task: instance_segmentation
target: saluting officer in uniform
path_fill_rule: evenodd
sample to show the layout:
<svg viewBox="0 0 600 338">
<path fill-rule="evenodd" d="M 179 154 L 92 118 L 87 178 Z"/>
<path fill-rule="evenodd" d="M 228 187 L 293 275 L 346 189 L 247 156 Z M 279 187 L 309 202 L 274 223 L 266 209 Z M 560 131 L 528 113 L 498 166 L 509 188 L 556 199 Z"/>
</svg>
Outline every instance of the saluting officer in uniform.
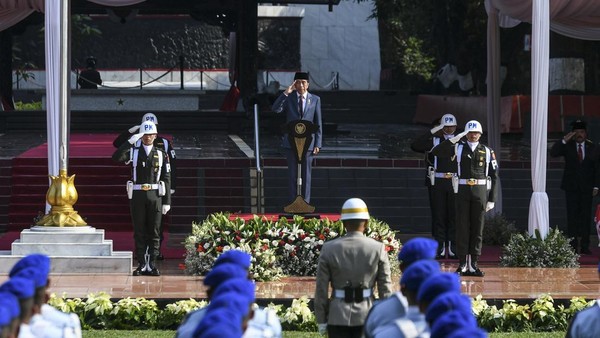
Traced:
<svg viewBox="0 0 600 338">
<path fill-rule="evenodd" d="M 447 157 L 440 157 L 430 154 L 431 149 L 439 144 L 443 141 L 453 137 L 456 130 L 457 122 L 453 114 L 446 114 L 441 117 L 439 125 L 435 126 L 429 132 L 418 138 L 411 145 L 411 149 L 417 152 L 426 153 L 428 163 L 426 183 L 430 188 L 430 194 L 433 223 L 432 235 L 438 242 L 438 249 L 437 258 L 445 258 L 448 254 L 448 258 L 455 259 L 456 257 L 452 245 L 455 241 L 455 235 L 456 203 L 455 194 L 452 187 L 452 177 L 457 173 L 456 162 Z"/>
<path fill-rule="evenodd" d="M 453 186 L 457 194 L 457 214 L 456 225 L 457 253 L 459 257 L 459 266 L 456 272 L 461 275 L 482 277 L 484 274 L 477 265 L 478 258 L 481 254 L 483 225 L 485 213 L 494 208 L 496 198 L 497 164 L 494 151 L 490 148 L 480 143 L 479 140 L 483 132 L 481 125 L 478 121 L 472 120 L 465 125 L 465 131 L 441 143 L 432 149 L 432 154 L 436 156 L 453 158 L 457 163 L 458 172 L 453 181 Z M 466 142 L 459 142 L 466 135 Z"/>
<path fill-rule="evenodd" d="M 341 219 L 347 232 L 344 236 L 325 243 L 322 248 L 318 264 L 316 278 L 315 305 L 315 314 L 320 334 L 324 335 L 327 332 L 331 338 L 344 338 L 361 337 L 364 322 L 373 303 L 373 289 L 376 283 L 379 298 L 383 299 L 391 294 L 391 281 L 389 260 L 384 244 L 364 235 L 369 218 L 369 213 L 365 202 L 358 198 L 351 198 L 342 205 Z M 328 293 L 330 284 L 333 290 L 330 298 Z"/>
<path fill-rule="evenodd" d="M 172 141 L 166 138 L 159 136 L 157 136 L 153 143 L 153 145 L 167 154 L 170 167 L 171 186 L 170 188 L 171 194 L 174 194 L 177 186 L 177 159 L 175 150 Z M 118 149 L 122 144 L 126 143 L 130 137 L 139 131 L 140 125 L 136 125 L 123 132 L 113 141 L 113 146 Z M 142 118 L 141 122 L 150 121 L 158 126 L 158 120 L 155 114 L 151 113 L 146 113 Z M 160 245 L 161 249 L 164 238 L 164 229 L 163 222 L 161 222 L 160 229 Z M 159 250 L 157 258 L 158 260 L 162 260 L 165 258 Z"/>
<path fill-rule="evenodd" d="M 130 137 L 128 141 L 119 147 L 112 156 L 113 160 L 132 165 L 132 179 L 127 182 L 127 187 L 134 230 L 134 237 L 138 266 L 133 273 L 134 276 L 145 275 L 159 276 L 160 274 L 155 264 L 156 259 L 159 253 L 160 241 L 159 230 L 162 216 L 170 210 L 171 195 L 170 186 L 170 167 L 167 154 L 153 144 L 157 136 L 157 127 L 152 121 L 146 121 L 140 125 L 139 133 Z M 137 143 L 141 138 L 141 144 Z"/>
</svg>

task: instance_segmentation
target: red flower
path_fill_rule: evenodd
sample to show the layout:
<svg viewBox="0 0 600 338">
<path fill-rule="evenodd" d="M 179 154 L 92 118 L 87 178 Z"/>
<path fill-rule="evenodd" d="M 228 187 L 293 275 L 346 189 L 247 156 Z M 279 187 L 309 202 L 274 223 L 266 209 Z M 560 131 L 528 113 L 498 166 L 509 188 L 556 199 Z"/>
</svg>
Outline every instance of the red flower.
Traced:
<svg viewBox="0 0 600 338">
<path fill-rule="evenodd" d="M 268 247 L 269 248 L 267 244 L 264 244 L 262 247 L 262 249 L 266 251 L 267 249 L 268 251 Z"/>
<path fill-rule="evenodd" d="M 217 246 L 216 251 L 218 252 L 222 252 L 223 251 L 223 247 L 221 246 Z"/>
<path fill-rule="evenodd" d="M 285 241 L 281 240 L 279 242 L 279 246 L 284 246 L 285 245 Z"/>
<path fill-rule="evenodd" d="M 180 263 L 178 267 L 179 267 L 180 270 L 185 270 L 186 267 L 184 263 Z"/>
<path fill-rule="evenodd" d="M 237 241 L 241 241 L 241 237 L 240 236 L 236 236 L 235 239 Z"/>
<path fill-rule="evenodd" d="M 205 252 L 205 250 L 203 246 L 204 245 L 198 245 L 197 250 L 197 252 Z"/>
<path fill-rule="evenodd" d="M 320 234 L 318 238 L 321 240 L 324 240 L 325 238 L 326 237 L 322 234 Z"/>
</svg>

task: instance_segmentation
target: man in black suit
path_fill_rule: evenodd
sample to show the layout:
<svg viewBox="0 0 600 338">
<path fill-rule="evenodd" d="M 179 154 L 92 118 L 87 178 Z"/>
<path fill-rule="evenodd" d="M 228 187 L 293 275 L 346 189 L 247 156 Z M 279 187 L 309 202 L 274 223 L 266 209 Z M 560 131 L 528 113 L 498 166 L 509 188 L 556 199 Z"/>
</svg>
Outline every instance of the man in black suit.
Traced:
<svg viewBox="0 0 600 338">
<path fill-rule="evenodd" d="M 565 163 L 561 187 L 565 191 L 567 215 L 567 235 L 572 238 L 571 245 L 576 251 L 579 239 L 580 254 L 591 254 L 589 247 L 590 235 L 592 199 L 598 192 L 598 158 L 594 143 L 587 139 L 586 122 L 578 119 L 572 123 L 572 130 L 552 146 L 550 153 L 552 157 L 563 156 Z"/>
</svg>

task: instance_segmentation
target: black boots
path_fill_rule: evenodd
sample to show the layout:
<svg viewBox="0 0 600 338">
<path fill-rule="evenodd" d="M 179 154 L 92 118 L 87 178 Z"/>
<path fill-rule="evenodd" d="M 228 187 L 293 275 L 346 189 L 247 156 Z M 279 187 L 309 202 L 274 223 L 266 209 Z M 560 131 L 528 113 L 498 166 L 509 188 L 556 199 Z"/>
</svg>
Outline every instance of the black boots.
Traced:
<svg viewBox="0 0 600 338">
<path fill-rule="evenodd" d="M 143 263 L 139 263 L 137 268 L 134 271 L 132 275 L 135 276 L 139 276 L 143 274 L 144 273 L 143 271 L 145 264 Z"/>
<path fill-rule="evenodd" d="M 472 255 L 468 255 L 464 256 L 460 256 L 460 261 L 459 266 L 455 272 L 461 276 L 483 277 L 486 274 L 482 271 L 481 271 L 477 265 L 478 256 Z"/>
</svg>

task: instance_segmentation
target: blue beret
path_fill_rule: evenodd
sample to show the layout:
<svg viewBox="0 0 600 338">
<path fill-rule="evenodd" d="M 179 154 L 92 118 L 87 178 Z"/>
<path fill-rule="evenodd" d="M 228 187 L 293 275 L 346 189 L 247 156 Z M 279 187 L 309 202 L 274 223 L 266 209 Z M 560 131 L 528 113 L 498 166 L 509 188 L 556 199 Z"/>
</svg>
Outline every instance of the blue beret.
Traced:
<svg viewBox="0 0 600 338">
<path fill-rule="evenodd" d="M 242 337 L 242 332 L 241 328 L 242 324 L 242 315 L 228 308 L 217 308 L 207 312 L 196 328 L 193 337 Z M 220 336 L 215 336 L 216 333 L 220 333 Z M 216 332 L 215 328 L 218 328 Z"/>
<path fill-rule="evenodd" d="M 20 306 L 19 301 L 15 295 L 7 291 L 0 291 L 0 306 L 4 306 L 8 308 L 11 312 L 11 314 L 12 318 L 16 318 L 20 316 Z"/>
<path fill-rule="evenodd" d="M 28 279 L 34 282 L 35 288 L 39 288 L 47 286 L 48 280 L 48 275 L 43 273 L 43 271 L 33 267 L 29 267 L 21 270 L 16 273 L 11 277 L 20 277 Z"/>
<path fill-rule="evenodd" d="M 425 259 L 433 259 L 436 257 L 436 253 L 438 245 L 437 241 L 427 238 L 417 237 L 411 239 L 404 244 L 401 249 L 398 255 L 398 260 L 404 264 L 409 265 L 418 260 Z"/>
<path fill-rule="evenodd" d="M 6 291 L 11 293 L 16 296 L 19 300 L 33 297 L 35 292 L 35 286 L 32 280 L 20 277 L 13 277 L 8 280 L 0 286 L 0 291 Z"/>
<path fill-rule="evenodd" d="M 38 269 L 41 273 L 46 275 L 46 279 L 49 274 L 50 270 L 50 259 L 47 255 L 41 254 L 32 254 L 27 256 L 26 256 L 19 260 L 12 268 L 9 273 L 9 277 L 12 277 L 16 274 L 23 269 L 31 267 Z"/>
<path fill-rule="evenodd" d="M 461 288 L 460 280 L 457 274 L 453 273 L 446 272 L 442 272 L 431 276 L 424 281 L 419 289 L 417 296 L 417 300 L 419 303 L 424 302 L 430 303 L 439 295 L 446 292 L 453 291 L 459 293 Z"/>
<path fill-rule="evenodd" d="M 228 308 L 237 313 L 241 314 L 242 317 L 247 317 L 250 307 L 253 302 L 251 298 L 240 294 L 236 292 L 225 292 L 227 293 L 222 293 L 217 296 L 212 298 L 210 303 L 206 311 L 211 311 L 218 308 Z"/>
<path fill-rule="evenodd" d="M 251 263 L 251 258 L 250 254 L 240 250 L 233 249 L 225 252 L 218 256 L 215 262 L 214 261 L 214 266 L 224 263 L 231 263 L 236 264 L 244 269 L 249 270 Z"/>
<path fill-rule="evenodd" d="M 447 338 L 462 338 L 466 337 L 473 338 L 487 338 L 488 336 L 488 332 L 478 327 L 466 327 L 468 328 L 464 328 L 458 329 L 454 331 L 447 336 Z"/>
<path fill-rule="evenodd" d="M 255 296 L 255 284 L 247 278 L 237 278 L 233 279 L 230 279 L 220 284 L 214 291 L 211 298 L 216 298 L 225 293 L 234 292 L 247 299 L 252 302 L 254 302 Z"/>
<path fill-rule="evenodd" d="M 439 317 L 445 313 L 454 310 L 463 312 L 472 315 L 471 302 L 470 298 L 467 296 L 458 292 L 450 291 L 451 292 L 446 292 L 439 295 L 431 302 L 427 308 L 425 315 L 426 321 L 431 324 Z"/>
<path fill-rule="evenodd" d="M 13 318 L 12 315 L 11 310 L 7 308 L 8 307 L 4 305 L 0 305 L 0 332 L 2 332 L 1 328 L 7 325 L 11 322 Z"/>
<path fill-rule="evenodd" d="M 436 321 L 432 323 L 431 329 L 430 338 L 445 338 L 453 332 L 460 329 L 476 327 L 477 325 L 475 318 L 472 316 L 468 317 L 463 313 L 459 311 L 450 311 L 436 319 Z"/>
<path fill-rule="evenodd" d="M 435 273 L 440 273 L 440 265 L 436 260 L 427 260 L 420 260 L 412 264 L 403 272 L 401 277 L 400 284 L 405 286 L 409 290 L 413 292 L 417 292 L 419 288 L 423 281 Z"/>
<path fill-rule="evenodd" d="M 214 288 L 225 281 L 229 279 L 236 278 L 248 278 L 248 271 L 242 268 L 238 265 L 230 263 L 224 263 L 214 266 L 213 268 L 205 277 L 203 283 L 207 286 Z"/>
</svg>

